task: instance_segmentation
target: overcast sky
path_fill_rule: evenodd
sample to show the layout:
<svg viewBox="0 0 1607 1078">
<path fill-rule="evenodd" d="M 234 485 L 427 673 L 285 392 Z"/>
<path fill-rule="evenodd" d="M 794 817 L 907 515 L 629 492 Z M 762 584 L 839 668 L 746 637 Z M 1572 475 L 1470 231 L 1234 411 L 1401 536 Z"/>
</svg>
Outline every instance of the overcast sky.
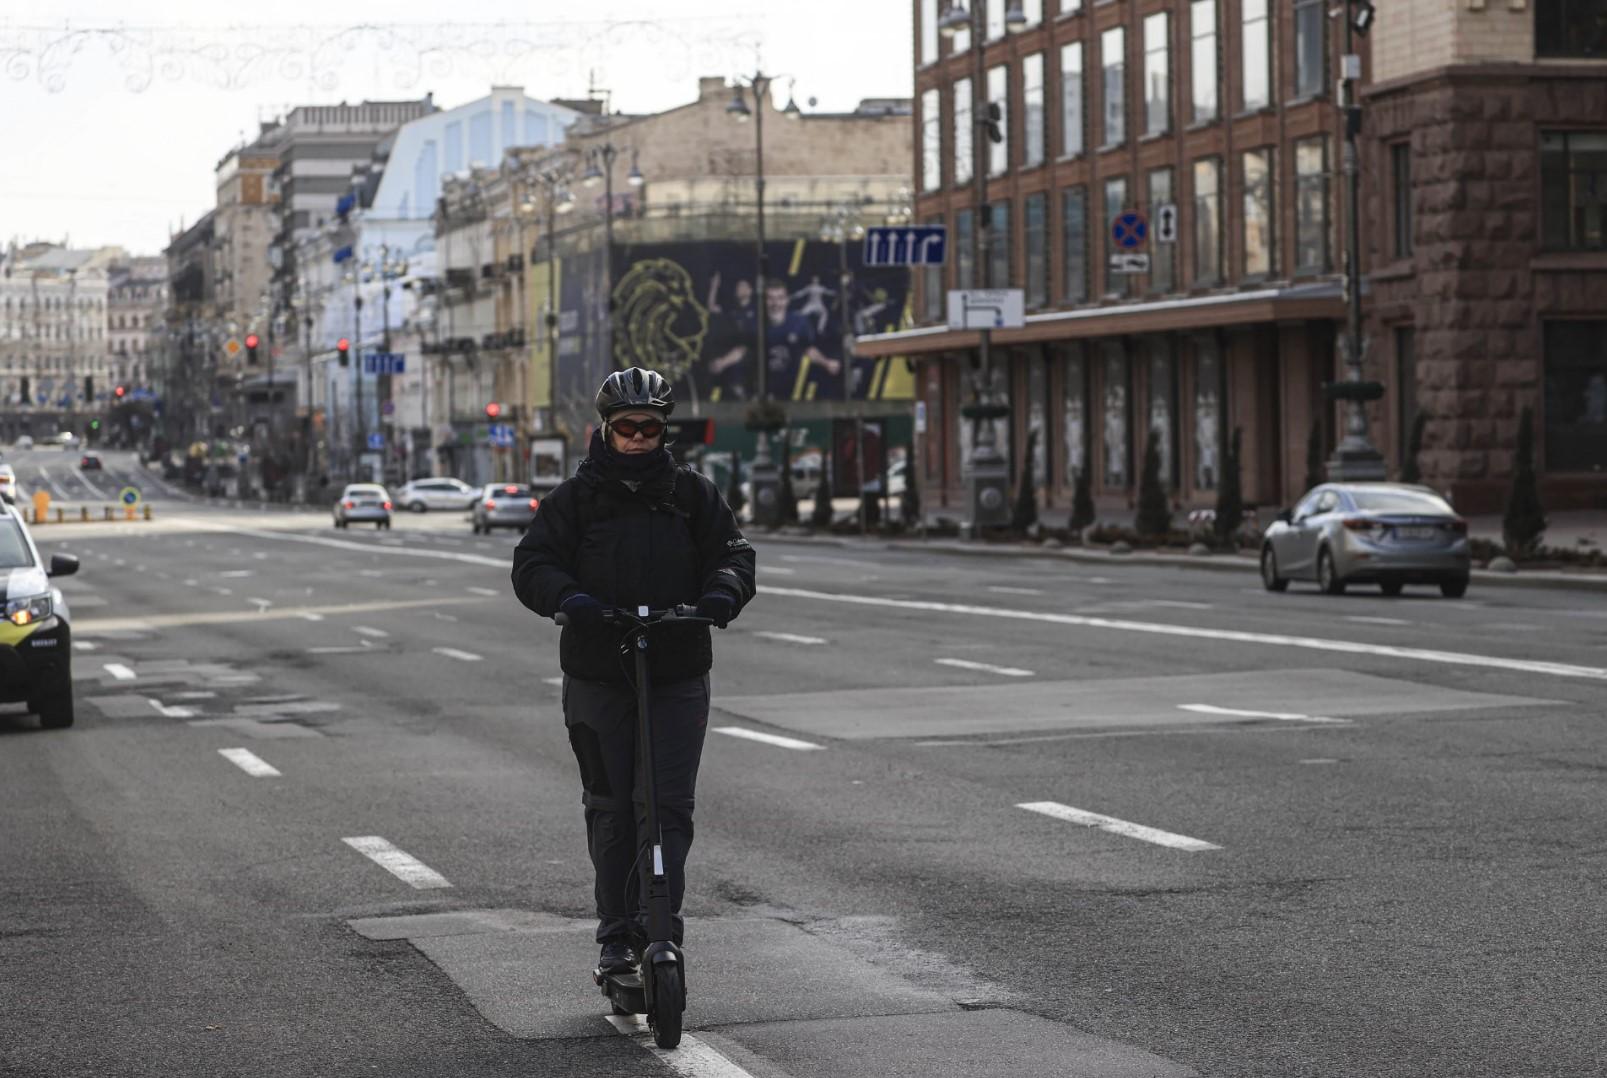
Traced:
<svg viewBox="0 0 1607 1078">
<path fill-rule="evenodd" d="M 282 0 L 245 7 L 202 0 L 75 0 L 36 6 L 31 17 L 23 0 L 0 0 L 0 241 L 46 239 L 86 246 L 117 243 L 135 253 L 159 253 L 182 222 L 191 223 L 213 206 L 215 164 L 231 147 L 256 134 L 259 123 L 297 104 L 411 98 L 433 90 L 436 103 L 448 108 L 485 95 L 491 84 L 523 85 L 533 97 L 584 97 L 592 71 L 619 111 L 647 113 L 692 101 L 699 74 L 731 76 L 762 67 L 795 78 L 798 104 L 830 111 L 850 110 L 862 97 L 910 96 L 912 85 L 911 0 L 751 0 L 741 5 L 722 0 L 588 0 L 582 5 L 554 0 L 391 0 L 381 4 L 332 4 L 324 0 Z M 783 102 L 787 79 L 777 80 Z"/>
</svg>

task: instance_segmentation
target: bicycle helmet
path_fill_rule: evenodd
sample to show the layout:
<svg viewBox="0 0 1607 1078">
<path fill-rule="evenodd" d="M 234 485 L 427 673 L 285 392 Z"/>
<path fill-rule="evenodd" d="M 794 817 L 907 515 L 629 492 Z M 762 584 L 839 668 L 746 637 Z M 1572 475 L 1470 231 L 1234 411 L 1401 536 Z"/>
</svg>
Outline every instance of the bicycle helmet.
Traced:
<svg viewBox="0 0 1607 1078">
<path fill-rule="evenodd" d="M 605 420 L 615 412 L 628 409 L 641 408 L 659 410 L 667 418 L 674 409 L 673 389 L 667 379 L 656 372 L 638 366 L 608 375 L 599 390 L 595 402 L 598 413 Z"/>
</svg>

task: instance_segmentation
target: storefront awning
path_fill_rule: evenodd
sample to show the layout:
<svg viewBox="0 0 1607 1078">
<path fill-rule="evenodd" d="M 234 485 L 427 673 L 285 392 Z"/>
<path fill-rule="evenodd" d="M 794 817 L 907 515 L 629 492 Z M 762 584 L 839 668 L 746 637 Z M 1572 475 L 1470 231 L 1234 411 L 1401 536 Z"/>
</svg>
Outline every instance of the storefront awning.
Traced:
<svg viewBox="0 0 1607 1078">
<path fill-rule="evenodd" d="M 1271 322 L 1311 320 L 1342 320 L 1347 312 L 1339 283 L 1324 282 L 1227 294 L 1181 298 L 1040 313 L 1027 316 L 1023 328 L 993 331 L 992 343 L 1003 346 L 1112 336 L 1184 331 Z M 921 355 L 979 348 L 980 334 L 975 330 L 959 331 L 941 325 L 887 333 L 856 337 L 855 354 L 862 358 Z"/>
</svg>

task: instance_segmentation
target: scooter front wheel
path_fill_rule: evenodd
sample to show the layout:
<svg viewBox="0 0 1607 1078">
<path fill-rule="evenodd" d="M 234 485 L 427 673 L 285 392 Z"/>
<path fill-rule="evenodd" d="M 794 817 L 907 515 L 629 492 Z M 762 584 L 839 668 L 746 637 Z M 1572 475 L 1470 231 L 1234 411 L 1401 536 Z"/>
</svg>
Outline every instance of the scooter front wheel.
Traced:
<svg viewBox="0 0 1607 1078">
<path fill-rule="evenodd" d="M 685 1000 L 681 970 L 678 963 L 666 962 L 652 965 L 654 1012 L 650 1017 L 656 1045 L 664 1049 L 672 1049 L 679 1045 L 682 1033 L 682 1022 Z"/>
</svg>

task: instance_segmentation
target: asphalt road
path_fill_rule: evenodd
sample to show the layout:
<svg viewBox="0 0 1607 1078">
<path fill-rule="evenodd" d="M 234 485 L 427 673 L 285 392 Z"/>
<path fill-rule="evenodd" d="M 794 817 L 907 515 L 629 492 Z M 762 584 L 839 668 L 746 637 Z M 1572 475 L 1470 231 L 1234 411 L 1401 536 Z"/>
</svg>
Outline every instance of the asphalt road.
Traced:
<svg viewBox="0 0 1607 1078">
<path fill-rule="evenodd" d="M 1253 573 L 848 550 L 759 539 L 760 597 L 716 642 L 715 711 L 703 762 L 688 901 L 688 1047 L 665 1057 L 610 1025 L 590 979 L 590 874 L 582 842 L 578 782 L 558 711 L 556 631 L 521 608 L 506 584 L 511 533 L 477 538 L 457 513 L 398 517 L 394 531 L 333 530 L 325 514 L 228 510 L 171 500 L 122 454 L 101 475 L 75 476 L 63 454 L 8 455 L 25 484 L 141 485 L 156 507 L 151 522 L 39 526 L 41 548 L 81 555 L 83 572 L 61 582 L 73 605 L 78 725 L 47 733 L 15 706 L 0 707 L 0 1075 L 450 1075 L 989 1076 L 1597 1075 L 1607 1071 L 1600 1021 L 1607 1008 L 1607 799 L 1603 798 L 1607 609 L 1599 594 L 1476 585 L 1465 599 L 1262 592 Z"/>
</svg>

